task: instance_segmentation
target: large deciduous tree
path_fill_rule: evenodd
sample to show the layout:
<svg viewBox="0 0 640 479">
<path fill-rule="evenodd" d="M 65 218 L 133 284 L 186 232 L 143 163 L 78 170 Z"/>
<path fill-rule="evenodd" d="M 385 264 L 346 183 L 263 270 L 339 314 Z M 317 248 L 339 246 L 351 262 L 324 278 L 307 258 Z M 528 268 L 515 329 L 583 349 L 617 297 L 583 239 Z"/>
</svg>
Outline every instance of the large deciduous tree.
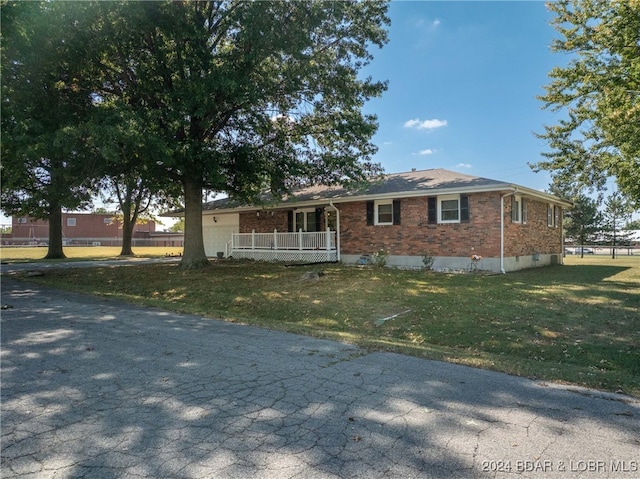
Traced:
<svg viewBox="0 0 640 479">
<path fill-rule="evenodd" d="M 553 41 L 551 50 L 572 55 L 567 66 L 554 68 L 549 74 L 551 81 L 545 88 L 547 92 L 540 97 L 547 109 L 566 111 L 567 116 L 555 125 L 547 125 L 543 134 L 537 135 L 547 141 L 552 150 L 543 154 L 548 159 L 531 166 L 537 169 L 550 170 L 556 182 L 567 183 L 574 182 L 601 190 L 609 177 L 615 177 L 620 192 L 636 206 L 640 205 L 640 0 L 561 0 L 548 3 L 548 8 L 556 15 L 552 23 L 561 36 Z"/>
<path fill-rule="evenodd" d="M 361 68 L 371 60 L 370 47 L 387 43 L 387 3 L 377 0 L 333 2 L 315 1 L 285 2 L 216 1 L 212 2 L 135 2 L 94 4 L 104 13 L 91 32 L 98 43 L 105 45 L 100 64 L 102 78 L 95 91 L 100 98 L 116 97 L 153 126 L 148 131 L 163 142 L 170 154 L 154 161 L 165 176 L 182 185 L 185 208 L 185 248 L 181 266 L 188 268 L 207 265 L 202 234 L 202 190 L 222 192 L 247 201 L 255 200 L 266 188 L 277 194 L 285 192 L 296 182 L 325 183 L 359 181 L 380 168 L 370 160 L 376 148 L 370 141 L 377 127 L 375 116 L 362 114 L 364 102 L 383 93 L 387 84 L 358 76 Z"/>
<path fill-rule="evenodd" d="M 87 117 L 91 102 L 86 77 L 83 73 L 86 43 L 83 32 L 78 28 L 69 12 L 82 6 L 78 4 L 62 5 L 56 2 L 2 2 L 2 113 L 2 208 L 6 213 L 16 215 L 22 214 L 49 220 L 49 246 L 47 258 L 64 258 L 62 239 L 62 208 L 79 208 L 90 200 L 90 165 L 80 127 Z"/>
<path fill-rule="evenodd" d="M 166 157 L 164 144 L 156 135 L 149 133 L 153 126 L 144 122 L 144 118 L 129 109 L 124 105 L 96 99 L 92 116 L 86 127 L 88 144 L 102 160 L 95 175 L 102 177 L 101 188 L 109 203 L 115 200 L 119 206 L 121 213 L 118 218 L 122 221 L 122 241 L 121 256 L 133 255 L 132 244 L 133 232 L 137 221 L 150 212 L 150 207 L 166 204 L 166 198 L 169 193 L 179 194 L 179 188 L 175 188 L 163 175 L 157 164 Z"/>
</svg>

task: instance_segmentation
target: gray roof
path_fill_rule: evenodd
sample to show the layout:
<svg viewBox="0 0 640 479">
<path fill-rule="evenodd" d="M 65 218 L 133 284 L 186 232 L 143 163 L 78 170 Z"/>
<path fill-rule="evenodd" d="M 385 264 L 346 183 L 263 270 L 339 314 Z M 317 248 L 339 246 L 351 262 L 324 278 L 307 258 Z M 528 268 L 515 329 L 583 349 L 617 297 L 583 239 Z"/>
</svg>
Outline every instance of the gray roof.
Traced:
<svg viewBox="0 0 640 479">
<path fill-rule="evenodd" d="M 386 174 L 373 180 L 369 184 L 357 189 L 352 189 L 341 186 L 330 186 L 316 185 L 295 190 L 289 195 L 281 199 L 275 200 L 267 194 L 263 198 L 264 204 L 250 205 L 227 198 L 211 201 L 203 205 L 203 211 L 241 210 L 261 209 L 265 207 L 289 207 L 316 204 L 326 204 L 330 202 L 341 203 L 349 201 L 391 197 L 400 198 L 404 197 L 454 193 L 469 193 L 485 191 L 516 191 L 533 196 L 543 197 L 548 200 L 567 205 L 570 204 L 548 194 L 510 183 L 465 174 L 442 169 L 427 169 L 400 173 Z"/>
</svg>

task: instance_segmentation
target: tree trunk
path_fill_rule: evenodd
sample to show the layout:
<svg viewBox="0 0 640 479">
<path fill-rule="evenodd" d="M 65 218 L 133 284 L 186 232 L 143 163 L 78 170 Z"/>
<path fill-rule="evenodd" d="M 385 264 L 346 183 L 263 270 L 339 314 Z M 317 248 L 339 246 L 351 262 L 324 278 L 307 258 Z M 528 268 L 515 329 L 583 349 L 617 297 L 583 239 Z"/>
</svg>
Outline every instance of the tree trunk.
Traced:
<svg viewBox="0 0 640 479">
<path fill-rule="evenodd" d="M 185 223 L 183 256 L 180 265 L 181 269 L 192 269 L 201 268 L 210 264 L 206 256 L 204 248 L 202 220 L 202 182 L 200 178 L 195 176 L 185 175 L 184 183 L 185 205 Z"/>
<path fill-rule="evenodd" d="M 134 254 L 132 250 L 132 237 L 136 219 L 132 217 L 131 201 L 129 199 L 131 196 L 131 190 L 127 186 L 126 193 L 126 197 L 123 199 L 119 198 L 123 218 L 122 231 L 122 246 L 120 256 L 133 256 Z"/>
<path fill-rule="evenodd" d="M 49 222 L 49 237 L 48 252 L 44 259 L 64 259 L 66 257 L 63 251 L 62 230 L 62 209 L 59 203 L 55 202 L 50 205 Z"/>
<path fill-rule="evenodd" d="M 132 241 L 133 231 L 135 224 L 130 215 L 123 211 L 122 239 L 122 246 L 120 256 L 133 256 L 134 254 L 132 250 Z"/>
</svg>

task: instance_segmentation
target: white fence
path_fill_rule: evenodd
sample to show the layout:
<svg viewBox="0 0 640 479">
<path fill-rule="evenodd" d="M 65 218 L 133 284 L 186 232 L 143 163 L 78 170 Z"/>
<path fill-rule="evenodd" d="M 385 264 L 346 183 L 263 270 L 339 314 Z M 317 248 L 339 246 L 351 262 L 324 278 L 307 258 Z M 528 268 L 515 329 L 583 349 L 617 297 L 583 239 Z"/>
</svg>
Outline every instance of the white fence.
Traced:
<svg viewBox="0 0 640 479">
<path fill-rule="evenodd" d="M 273 233 L 234 233 L 228 245 L 226 254 L 238 258 L 246 258 L 267 261 L 307 261 L 311 262 L 334 261 L 338 259 L 336 238 L 336 232 L 328 229 L 323 232 L 279 232 L 275 229 Z"/>
<path fill-rule="evenodd" d="M 336 250 L 336 232 L 328 230 L 324 232 L 301 232 L 286 233 L 275 231 L 272 233 L 234 233 L 232 237 L 232 250 L 246 249 L 255 250 Z"/>
</svg>

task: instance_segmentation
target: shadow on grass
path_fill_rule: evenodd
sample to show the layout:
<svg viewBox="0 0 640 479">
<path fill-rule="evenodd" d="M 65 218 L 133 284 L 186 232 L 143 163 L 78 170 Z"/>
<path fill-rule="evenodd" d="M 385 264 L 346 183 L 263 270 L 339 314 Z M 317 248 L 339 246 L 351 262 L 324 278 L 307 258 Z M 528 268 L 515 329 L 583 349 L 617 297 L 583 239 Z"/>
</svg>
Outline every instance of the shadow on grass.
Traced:
<svg viewBox="0 0 640 479">
<path fill-rule="evenodd" d="M 2 460 L 3 477 L 27 477 L 54 473 L 67 477 L 387 477 L 483 477 L 483 465 L 491 461 L 549 460 L 556 464 L 571 458 L 630 460 L 639 443 L 638 403 L 588 398 L 579 394 L 553 390 L 520 378 L 392 354 L 367 352 L 348 345 L 216 321 L 3 281 L 3 299 L 14 306 L 3 314 Z"/>
</svg>

